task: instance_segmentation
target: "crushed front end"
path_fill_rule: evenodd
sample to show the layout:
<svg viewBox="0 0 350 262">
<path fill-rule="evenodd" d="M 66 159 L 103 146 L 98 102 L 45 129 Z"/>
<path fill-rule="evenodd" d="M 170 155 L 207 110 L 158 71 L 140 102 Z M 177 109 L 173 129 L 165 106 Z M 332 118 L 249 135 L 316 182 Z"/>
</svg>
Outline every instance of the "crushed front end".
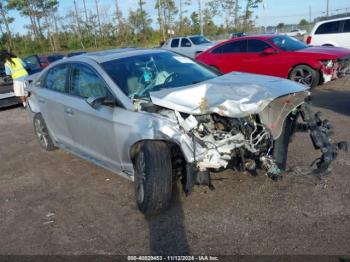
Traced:
<svg viewBox="0 0 350 262">
<path fill-rule="evenodd" d="M 348 55 L 335 60 L 326 60 L 321 62 L 322 64 L 320 70 L 322 73 L 323 78 L 323 82 L 326 83 L 332 80 L 334 80 L 350 75 L 350 55 Z"/>
<path fill-rule="evenodd" d="M 332 143 L 330 138 L 331 126 L 328 120 L 321 120 L 319 113 L 313 113 L 308 102 L 308 91 L 286 95 L 274 100 L 260 113 L 238 118 L 229 117 L 215 113 L 194 115 L 166 109 L 159 110 L 160 114 L 171 118 L 178 123 L 178 130 L 181 134 L 181 148 L 187 153 L 185 170 L 186 176 L 185 183 L 187 192 L 190 192 L 194 184 L 204 184 L 212 188 L 210 173 L 228 169 L 232 169 L 240 171 L 246 171 L 256 175 L 258 169 L 263 169 L 270 178 L 277 180 L 281 178 L 286 166 L 288 147 L 294 132 L 301 131 L 308 132 L 315 148 L 321 152 L 321 156 L 310 165 L 310 174 L 322 175 L 328 174 L 330 164 L 337 156 L 339 149 L 347 151 L 347 142 Z"/>
</svg>

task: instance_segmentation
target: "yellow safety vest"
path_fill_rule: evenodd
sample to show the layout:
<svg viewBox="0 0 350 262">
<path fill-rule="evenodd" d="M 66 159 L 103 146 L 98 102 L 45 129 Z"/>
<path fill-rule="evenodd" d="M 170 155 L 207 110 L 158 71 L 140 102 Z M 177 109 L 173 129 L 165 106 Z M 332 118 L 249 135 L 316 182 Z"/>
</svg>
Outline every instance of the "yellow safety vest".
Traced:
<svg viewBox="0 0 350 262">
<path fill-rule="evenodd" d="M 24 67 L 23 66 L 20 59 L 18 58 L 12 58 L 13 63 L 7 61 L 5 64 L 10 70 L 11 72 L 11 76 L 13 79 L 17 79 L 28 75 L 28 73 Z"/>
</svg>

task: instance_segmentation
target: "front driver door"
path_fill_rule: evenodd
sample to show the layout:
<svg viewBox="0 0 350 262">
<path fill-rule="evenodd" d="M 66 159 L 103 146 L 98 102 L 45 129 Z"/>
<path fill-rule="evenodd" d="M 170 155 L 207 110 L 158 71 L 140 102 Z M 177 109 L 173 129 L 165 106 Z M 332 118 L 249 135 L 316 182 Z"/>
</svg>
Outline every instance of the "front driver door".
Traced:
<svg viewBox="0 0 350 262">
<path fill-rule="evenodd" d="M 286 68 L 287 62 L 284 55 L 285 53 L 277 50 L 268 43 L 264 41 L 257 39 L 249 39 L 247 46 L 247 56 L 245 60 L 246 68 L 246 72 L 275 76 L 282 77 L 286 77 L 286 73 L 289 68 Z M 276 51 L 274 53 L 264 53 L 264 49 L 270 48 Z"/>
<path fill-rule="evenodd" d="M 86 99 L 90 97 L 105 97 L 114 99 L 105 82 L 93 68 L 85 64 L 75 63 L 71 65 L 70 84 L 70 105 L 65 109 L 68 120 L 69 128 L 76 144 L 76 149 L 86 157 L 92 159 L 95 163 L 100 164 L 113 170 L 121 170 L 121 165 L 120 154 L 118 154 L 117 146 L 120 142 L 115 135 L 115 126 L 113 120 L 118 111 L 116 107 L 104 105 L 94 108 L 87 103 Z"/>
</svg>

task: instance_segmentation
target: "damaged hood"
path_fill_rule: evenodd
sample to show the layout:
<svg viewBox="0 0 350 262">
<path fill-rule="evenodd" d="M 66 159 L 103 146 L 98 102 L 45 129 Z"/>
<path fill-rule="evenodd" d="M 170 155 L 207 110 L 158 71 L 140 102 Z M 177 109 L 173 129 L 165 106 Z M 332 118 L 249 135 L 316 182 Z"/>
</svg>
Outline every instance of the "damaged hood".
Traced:
<svg viewBox="0 0 350 262">
<path fill-rule="evenodd" d="M 193 85 L 167 89 L 149 93 L 152 103 L 163 107 L 185 113 L 196 115 L 211 113 L 218 113 L 219 115 L 231 117 L 242 117 L 259 113 L 272 101 L 277 98 L 286 95 L 301 92 L 308 92 L 305 86 L 299 84 L 285 79 L 275 77 L 252 74 L 234 72 Z"/>
</svg>

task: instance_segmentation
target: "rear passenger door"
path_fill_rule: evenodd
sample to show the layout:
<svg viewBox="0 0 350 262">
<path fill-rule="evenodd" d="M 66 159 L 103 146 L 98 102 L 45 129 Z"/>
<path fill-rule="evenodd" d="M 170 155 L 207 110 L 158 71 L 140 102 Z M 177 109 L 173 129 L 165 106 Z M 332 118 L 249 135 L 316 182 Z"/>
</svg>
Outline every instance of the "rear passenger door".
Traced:
<svg viewBox="0 0 350 262">
<path fill-rule="evenodd" d="M 66 117 L 65 109 L 69 102 L 68 99 L 69 98 L 67 82 L 69 70 L 69 64 L 61 64 L 51 68 L 48 72 L 36 94 L 37 96 L 37 100 L 39 105 L 40 111 L 51 134 L 56 142 L 61 143 L 65 145 L 70 147 L 74 145 L 72 137 L 67 124 Z"/>
<path fill-rule="evenodd" d="M 106 83 L 100 75 L 89 65 L 81 63 L 73 63 L 71 66 L 69 86 L 70 93 L 69 104 L 65 109 L 69 129 L 76 144 L 76 147 L 79 152 L 91 159 L 96 163 L 115 170 L 121 170 L 120 159 L 117 148 L 118 143 L 120 143 L 115 135 L 115 127 L 113 118 L 116 113 L 116 107 L 104 105 L 94 108 L 87 103 L 87 98 L 98 97 L 104 97 L 115 100 Z"/>
<path fill-rule="evenodd" d="M 246 56 L 246 40 L 241 40 L 237 41 L 229 42 L 220 46 L 216 48 L 211 51 L 212 65 L 217 66 L 222 73 L 226 73 L 234 71 L 240 71 L 245 72 L 246 70 L 245 60 Z"/>
</svg>

